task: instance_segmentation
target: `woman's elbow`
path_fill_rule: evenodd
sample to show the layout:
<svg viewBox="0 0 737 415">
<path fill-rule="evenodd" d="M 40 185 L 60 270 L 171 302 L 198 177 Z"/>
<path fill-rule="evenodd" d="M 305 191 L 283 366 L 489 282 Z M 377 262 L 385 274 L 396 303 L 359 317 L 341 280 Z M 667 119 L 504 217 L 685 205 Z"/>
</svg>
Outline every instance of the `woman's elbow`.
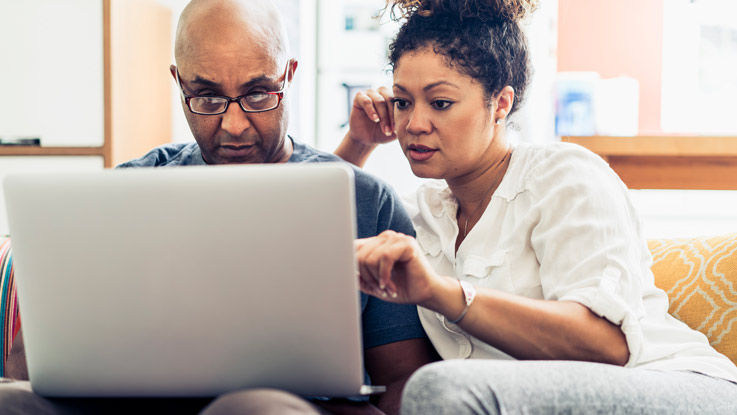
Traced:
<svg viewBox="0 0 737 415">
<path fill-rule="evenodd" d="M 625 366 L 629 360 L 630 356 L 629 348 L 624 334 L 618 326 L 617 331 L 614 341 L 609 342 L 605 355 L 605 363 L 621 366 Z"/>
</svg>

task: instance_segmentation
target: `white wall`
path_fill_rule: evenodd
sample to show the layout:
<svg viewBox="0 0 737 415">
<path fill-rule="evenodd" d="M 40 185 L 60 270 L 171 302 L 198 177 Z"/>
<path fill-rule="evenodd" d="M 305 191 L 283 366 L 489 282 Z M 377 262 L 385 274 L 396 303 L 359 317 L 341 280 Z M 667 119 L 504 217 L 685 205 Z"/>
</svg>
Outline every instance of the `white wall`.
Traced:
<svg viewBox="0 0 737 415">
<path fill-rule="evenodd" d="M 100 146 L 103 142 L 103 79 L 102 2 L 86 0 L 49 0 L 15 1 L 3 0 L 0 4 L 0 89 L 0 138 L 16 136 L 41 138 L 43 146 Z"/>
</svg>

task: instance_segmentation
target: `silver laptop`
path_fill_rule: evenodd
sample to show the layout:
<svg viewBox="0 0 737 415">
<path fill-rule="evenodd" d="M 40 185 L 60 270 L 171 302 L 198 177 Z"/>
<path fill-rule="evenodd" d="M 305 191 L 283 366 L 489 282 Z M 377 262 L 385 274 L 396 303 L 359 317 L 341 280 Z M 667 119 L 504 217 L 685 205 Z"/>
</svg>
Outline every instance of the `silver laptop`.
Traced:
<svg viewBox="0 0 737 415">
<path fill-rule="evenodd" d="M 35 392 L 47 396 L 211 396 L 242 388 L 275 387 L 303 395 L 346 396 L 377 391 L 364 386 L 359 299 L 354 255 L 355 219 L 353 176 L 349 168 L 335 164 L 277 165 L 110 170 L 93 173 L 27 174 L 7 177 L 4 183 L 30 380 Z"/>
</svg>

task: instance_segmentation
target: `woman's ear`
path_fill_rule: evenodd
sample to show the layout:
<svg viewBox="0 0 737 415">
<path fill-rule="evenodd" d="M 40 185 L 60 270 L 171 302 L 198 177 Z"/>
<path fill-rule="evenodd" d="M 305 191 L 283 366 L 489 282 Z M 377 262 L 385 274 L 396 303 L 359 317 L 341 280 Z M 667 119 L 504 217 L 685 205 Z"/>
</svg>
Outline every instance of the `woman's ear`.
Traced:
<svg viewBox="0 0 737 415">
<path fill-rule="evenodd" d="M 515 93 L 513 87 L 509 86 L 505 86 L 497 95 L 494 99 L 496 102 L 496 109 L 494 113 L 494 118 L 495 123 L 502 123 L 504 119 L 508 116 L 512 109 L 514 103 Z"/>
</svg>

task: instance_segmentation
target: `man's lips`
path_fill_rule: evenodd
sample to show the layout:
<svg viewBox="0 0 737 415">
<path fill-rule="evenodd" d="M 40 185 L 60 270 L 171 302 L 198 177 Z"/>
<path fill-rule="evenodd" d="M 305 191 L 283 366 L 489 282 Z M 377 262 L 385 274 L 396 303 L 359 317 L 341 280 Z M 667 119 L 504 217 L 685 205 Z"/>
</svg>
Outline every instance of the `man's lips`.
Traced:
<svg viewBox="0 0 737 415">
<path fill-rule="evenodd" d="M 414 161 L 424 161 L 430 159 L 438 150 L 423 145 L 415 144 L 410 144 L 407 148 L 410 158 Z"/>
<path fill-rule="evenodd" d="M 240 149 L 249 148 L 255 146 L 255 144 L 237 143 L 224 143 L 219 146 L 225 148 L 238 150 Z"/>
<path fill-rule="evenodd" d="M 251 153 L 256 147 L 256 144 L 233 143 L 224 143 L 219 146 L 220 152 L 230 157 L 235 157 L 247 155 Z"/>
</svg>

